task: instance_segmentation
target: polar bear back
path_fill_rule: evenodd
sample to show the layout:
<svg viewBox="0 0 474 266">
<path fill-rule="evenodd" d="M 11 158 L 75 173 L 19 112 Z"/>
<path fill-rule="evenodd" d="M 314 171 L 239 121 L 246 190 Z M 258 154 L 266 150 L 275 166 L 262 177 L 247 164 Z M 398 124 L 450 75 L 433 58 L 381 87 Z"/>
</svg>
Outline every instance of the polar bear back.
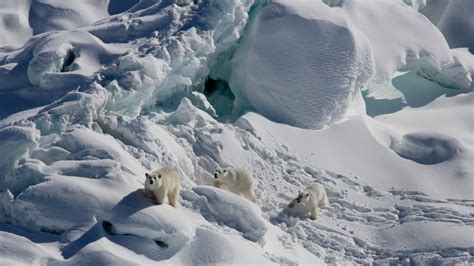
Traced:
<svg viewBox="0 0 474 266">
<path fill-rule="evenodd" d="M 239 168 L 229 168 L 228 171 L 228 178 L 231 179 L 233 180 L 231 181 L 247 181 L 252 180 L 253 182 L 254 177 L 247 172 L 246 170 Z"/>
<path fill-rule="evenodd" d="M 237 192 L 235 191 L 249 190 L 253 190 L 254 183 L 255 179 L 252 175 L 245 170 L 240 168 L 228 168 L 225 177 L 223 181 L 228 188 L 232 191 Z"/>
<path fill-rule="evenodd" d="M 159 177 L 157 176 L 161 174 L 161 182 L 163 186 L 166 186 L 166 188 L 171 190 L 179 186 L 180 184 L 180 178 L 178 173 L 176 169 L 174 168 L 166 167 L 155 171 L 150 174 L 153 176 Z"/>
<path fill-rule="evenodd" d="M 327 201 L 327 196 L 326 192 L 324 188 L 320 183 L 315 182 L 308 187 L 307 187 L 306 191 L 309 192 L 311 199 L 309 199 L 315 202 L 315 203 L 321 207 L 325 207 L 326 204 L 327 206 L 328 199 Z"/>
</svg>

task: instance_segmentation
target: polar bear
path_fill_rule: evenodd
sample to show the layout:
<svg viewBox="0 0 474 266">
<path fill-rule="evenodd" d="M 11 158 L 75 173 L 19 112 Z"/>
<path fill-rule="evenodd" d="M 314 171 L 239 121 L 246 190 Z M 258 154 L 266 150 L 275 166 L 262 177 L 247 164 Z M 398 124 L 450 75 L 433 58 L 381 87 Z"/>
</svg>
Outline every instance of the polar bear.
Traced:
<svg viewBox="0 0 474 266">
<path fill-rule="evenodd" d="M 146 176 L 145 187 L 144 191 L 147 196 L 154 199 L 155 203 L 159 204 L 159 205 L 164 203 L 167 195 L 168 201 L 170 205 L 176 208 L 177 206 L 180 187 L 180 177 L 176 169 L 172 168 L 162 168 L 155 171 L 150 174 L 146 173 L 145 176 Z"/>
<path fill-rule="evenodd" d="M 323 186 L 319 183 L 316 182 L 307 187 L 304 192 L 299 192 L 297 197 L 291 201 L 288 207 L 297 209 L 301 210 L 306 213 L 310 213 L 310 219 L 315 220 L 319 213 L 319 208 L 326 207 L 330 204 L 325 190 Z"/>
<path fill-rule="evenodd" d="M 256 197 L 254 192 L 255 178 L 249 174 L 246 170 L 238 168 L 217 168 L 214 174 L 215 180 L 213 186 L 220 188 L 225 188 L 239 195 L 244 197 L 253 202 L 256 202 Z"/>
</svg>

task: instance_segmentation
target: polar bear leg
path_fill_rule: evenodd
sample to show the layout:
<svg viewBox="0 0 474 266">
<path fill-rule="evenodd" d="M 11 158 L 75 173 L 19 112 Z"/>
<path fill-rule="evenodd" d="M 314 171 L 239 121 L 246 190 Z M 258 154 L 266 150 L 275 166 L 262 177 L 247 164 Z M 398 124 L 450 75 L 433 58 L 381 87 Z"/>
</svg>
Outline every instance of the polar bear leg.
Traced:
<svg viewBox="0 0 474 266">
<path fill-rule="evenodd" d="M 316 220 L 318 215 L 318 207 L 314 207 L 311 211 L 310 215 L 310 219 L 312 220 Z"/>
<path fill-rule="evenodd" d="M 242 192 L 245 198 L 246 198 L 253 202 L 256 202 L 257 199 L 255 194 L 253 190 L 253 189 L 249 188 L 251 189 L 245 190 Z"/>
<path fill-rule="evenodd" d="M 213 186 L 217 188 L 224 188 L 225 186 L 223 182 L 216 180 L 213 182 Z"/>
<path fill-rule="evenodd" d="M 177 188 L 172 191 L 173 192 L 168 193 L 168 197 L 169 203 L 170 205 L 176 208 L 178 204 L 178 198 L 179 192 L 179 188 Z"/>
<path fill-rule="evenodd" d="M 154 193 L 155 195 L 155 200 L 156 204 L 160 205 L 164 203 L 166 195 L 165 191 L 161 190 L 159 191 L 158 191 Z"/>
<path fill-rule="evenodd" d="M 149 198 L 154 198 L 154 195 L 152 191 L 145 189 L 144 191 L 145 195 Z"/>
</svg>

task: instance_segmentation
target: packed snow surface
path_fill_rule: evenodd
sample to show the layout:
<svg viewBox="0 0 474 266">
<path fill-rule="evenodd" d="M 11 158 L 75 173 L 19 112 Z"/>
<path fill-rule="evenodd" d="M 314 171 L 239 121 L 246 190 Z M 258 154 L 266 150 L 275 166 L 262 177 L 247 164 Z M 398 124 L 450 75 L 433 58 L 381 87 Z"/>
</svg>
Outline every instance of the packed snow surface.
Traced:
<svg viewBox="0 0 474 266">
<path fill-rule="evenodd" d="M 0 2 L 0 132 L 0 264 L 55 265 L 138 265 L 244 264 L 317 265 L 372 264 L 381 265 L 470 264 L 474 263 L 474 113 L 472 35 L 472 1 L 383 0 L 377 1 L 351 0 L 133 0 L 74 1 L 42 0 L 20 1 L 9 0 Z M 156 204 L 143 193 L 145 174 L 162 167 L 176 167 L 182 179 L 178 208 Z M 212 187 L 215 167 L 241 167 L 256 177 L 256 204 L 224 189 Z M 330 200 L 316 221 L 287 209 L 288 202 L 313 182 L 322 183 Z"/>
</svg>

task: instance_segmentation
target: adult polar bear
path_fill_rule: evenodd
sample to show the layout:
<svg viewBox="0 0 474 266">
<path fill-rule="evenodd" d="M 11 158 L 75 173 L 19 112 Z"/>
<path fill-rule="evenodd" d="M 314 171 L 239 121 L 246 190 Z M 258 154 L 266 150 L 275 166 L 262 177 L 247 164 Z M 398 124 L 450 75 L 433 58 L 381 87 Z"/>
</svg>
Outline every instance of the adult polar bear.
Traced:
<svg viewBox="0 0 474 266">
<path fill-rule="evenodd" d="M 297 197 L 291 201 L 288 207 L 297 209 L 297 211 L 301 211 L 305 213 L 305 214 L 310 213 L 310 219 L 315 220 L 319 213 L 319 208 L 329 206 L 329 201 L 326 192 L 323 186 L 319 183 L 316 182 L 307 187 L 304 192 L 299 192 Z"/>
<path fill-rule="evenodd" d="M 215 177 L 214 186 L 220 188 L 226 188 L 234 193 L 244 197 L 253 202 L 256 202 L 257 199 L 254 192 L 255 178 L 243 169 L 239 168 L 218 168 L 215 170 L 214 177 Z"/>
<path fill-rule="evenodd" d="M 176 208 L 178 203 L 178 198 L 180 187 L 180 177 L 176 169 L 172 168 L 162 168 L 155 171 L 150 174 L 146 173 L 145 176 L 146 176 L 145 187 L 144 191 L 147 196 L 154 199 L 157 204 L 164 204 L 166 197 L 168 197 L 168 201 L 170 205 Z"/>
</svg>

